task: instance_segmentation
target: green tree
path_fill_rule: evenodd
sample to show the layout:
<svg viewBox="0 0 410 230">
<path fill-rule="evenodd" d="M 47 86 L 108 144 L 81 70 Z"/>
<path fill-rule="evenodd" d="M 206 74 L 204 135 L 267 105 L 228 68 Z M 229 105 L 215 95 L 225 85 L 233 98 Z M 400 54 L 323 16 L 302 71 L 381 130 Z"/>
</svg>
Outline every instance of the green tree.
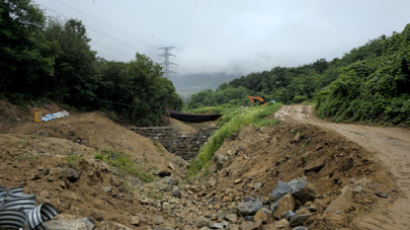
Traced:
<svg viewBox="0 0 410 230">
<path fill-rule="evenodd" d="M 0 94 L 6 94 L 11 99 L 15 99 L 19 97 L 23 99 L 42 95 L 45 91 L 42 83 L 47 81 L 49 77 L 53 75 L 53 67 L 55 54 L 52 42 L 46 40 L 42 32 L 45 22 L 45 18 L 42 12 L 28 0 L 4 0 L 0 2 Z"/>
<path fill-rule="evenodd" d="M 94 108 L 96 107 L 95 96 L 94 91 L 96 90 L 98 78 L 96 74 L 95 63 L 96 59 L 95 52 L 91 50 L 89 43 L 90 40 L 87 36 L 85 26 L 78 20 L 71 19 L 64 23 L 59 22 L 55 20 L 50 21 L 45 33 L 48 40 L 55 41 L 59 46 L 55 48 L 59 51 L 56 58 L 54 68 L 55 76 L 51 82 L 52 95 L 60 101 L 76 106 Z"/>
</svg>

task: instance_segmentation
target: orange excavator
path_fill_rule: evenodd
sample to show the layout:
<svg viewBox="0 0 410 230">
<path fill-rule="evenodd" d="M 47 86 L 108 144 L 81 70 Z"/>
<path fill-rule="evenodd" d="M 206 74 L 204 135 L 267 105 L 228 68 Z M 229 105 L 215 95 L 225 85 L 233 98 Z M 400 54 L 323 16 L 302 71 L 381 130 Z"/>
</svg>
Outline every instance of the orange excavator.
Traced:
<svg viewBox="0 0 410 230">
<path fill-rule="evenodd" d="M 266 104 L 265 100 L 261 97 L 252 96 L 248 96 L 248 97 L 254 106 L 255 105 L 259 105 L 266 106 Z M 258 101 L 255 101 L 256 100 Z"/>
</svg>

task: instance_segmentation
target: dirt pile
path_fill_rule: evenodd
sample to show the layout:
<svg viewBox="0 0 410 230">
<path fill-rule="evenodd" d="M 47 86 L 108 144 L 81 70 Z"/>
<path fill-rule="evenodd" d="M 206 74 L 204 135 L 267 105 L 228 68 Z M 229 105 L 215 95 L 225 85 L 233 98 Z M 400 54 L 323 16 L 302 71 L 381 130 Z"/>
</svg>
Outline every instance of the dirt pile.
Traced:
<svg viewBox="0 0 410 230">
<path fill-rule="evenodd" d="M 169 162 L 173 162 L 175 166 L 175 172 L 179 172 L 178 167 L 184 166 L 184 162 L 168 152 L 159 144 L 153 142 L 149 139 L 135 133 L 113 122 L 98 112 L 77 114 L 64 118 L 42 123 L 36 123 L 28 122 L 13 129 L 10 133 L 30 135 L 45 137 L 53 137 L 68 140 L 78 144 L 93 148 L 98 152 L 103 151 L 123 153 L 129 156 L 141 166 L 153 173 L 164 170 L 168 170 L 168 166 Z"/>
<path fill-rule="evenodd" d="M 307 181 L 312 183 L 317 193 L 316 199 L 308 202 L 296 202 L 292 211 L 310 216 L 300 223 L 313 229 L 355 228 L 351 224 L 352 220 L 368 212 L 380 203 L 394 200 L 397 196 L 391 177 L 385 170 L 372 160 L 372 155 L 361 147 L 344 139 L 338 135 L 313 126 L 305 125 L 282 125 L 275 127 L 263 127 L 259 129 L 248 127 L 242 129 L 240 133 L 224 143 L 222 147 L 216 153 L 213 166 L 209 169 L 209 173 L 216 173 L 209 177 L 206 183 L 209 187 L 208 193 L 205 195 L 213 205 L 211 206 L 226 213 L 234 213 L 239 215 L 236 209 L 240 203 L 250 199 L 259 199 L 264 202 L 265 206 L 271 204 L 269 195 L 276 187 L 279 181 L 288 182 L 295 178 L 304 177 Z M 267 217 L 267 223 L 276 223 L 279 219 L 280 213 L 275 218 L 272 214 Z M 247 216 L 243 216 L 240 220 L 245 224 Z M 309 207 L 314 205 L 314 211 L 309 211 Z"/>
<path fill-rule="evenodd" d="M 143 199 L 136 191 L 139 184 L 119 174 L 102 161 L 86 158 L 88 154 L 93 153 L 93 149 L 74 143 L 56 138 L 25 136 L 7 136 L 1 135 L 0 140 L 0 161 L 0 182 L 2 186 L 10 187 L 23 187 L 26 193 L 34 193 L 40 203 L 47 202 L 52 203 L 59 211 L 71 219 L 87 217 L 93 219 L 99 226 L 102 221 L 120 223 L 131 226 L 131 221 L 134 215 L 142 211 L 148 215 L 153 216 L 160 215 L 159 211 L 152 210 L 143 208 L 139 201 Z M 72 159 L 66 156 L 68 151 L 77 153 L 81 157 Z M 34 148 L 38 153 L 32 152 Z"/>
<path fill-rule="evenodd" d="M 182 134 L 190 134 L 195 133 L 199 130 L 192 126 L 188 125 L 181 121 L 171 118 L 169 118 L 169 126 L 176 132 Z"/>
<path fill-rule="evenodd" d="M 0 185 L 6 187 L 23 187 L 26 193 L 36 194 L 39 202 L 49 202 L 56 206 L 62 214 L 59 218 L 65 221 L 80 218 L 91 218 L 100 229 L 116 229 L 123 227 L 136 228 L 135 220 L 141 212 L 150 219 L 144 218 L 138 226 L 144 228 L 149 225 L 156 226 L 151 217 L 164 216 L 159 208 L 143 205 L 145 199 L 153 198 L 155 204 L 159 203 L 156 199 L 164 193 L 155 192 L 151 187 L 160 182 L 160 176 L 171 174 L 176 182 L 181 175 L 187 162 L 167 152 L 162 146 L 123 127 L 109 120 L 99 113 L 74 114 L 64 118 L 42 123 L 32 123 L 32 108 L 23 109 L 7 104 L 8 111 L 2 111 L 3 116 L 20 116 L 19 120 L 15 125 L 3 128 L 8 133 L 0 134 Z M 154 183 L 143 183 L 138 175 L 148 175 L 154 174 Z M 174 219 L 167 219 L 156 223 L 173 225 Z"/>
</svg>

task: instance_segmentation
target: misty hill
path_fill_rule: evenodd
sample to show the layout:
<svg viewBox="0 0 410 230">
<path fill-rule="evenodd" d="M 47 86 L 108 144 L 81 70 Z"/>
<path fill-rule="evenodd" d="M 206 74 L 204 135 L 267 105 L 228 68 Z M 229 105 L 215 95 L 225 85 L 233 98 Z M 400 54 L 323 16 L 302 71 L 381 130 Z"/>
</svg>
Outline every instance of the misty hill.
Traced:
<svg viewBox="0 0 410 230">
<path fill-rule="evenodd" d="M 195 74 L 190 74 L 179 76 L 171 76 L 170 79 L 173 83 L 175 87 L 178 94 L 184 97 L 188 97 L 195 93 L 196 93 L 202 90 L 209 89 L 215 90 L 219 85 L 223 83 L 228 82 L 236 78 L 240 77 L 240 74 L 220 73 L 199 73 Z"/>
</svg>

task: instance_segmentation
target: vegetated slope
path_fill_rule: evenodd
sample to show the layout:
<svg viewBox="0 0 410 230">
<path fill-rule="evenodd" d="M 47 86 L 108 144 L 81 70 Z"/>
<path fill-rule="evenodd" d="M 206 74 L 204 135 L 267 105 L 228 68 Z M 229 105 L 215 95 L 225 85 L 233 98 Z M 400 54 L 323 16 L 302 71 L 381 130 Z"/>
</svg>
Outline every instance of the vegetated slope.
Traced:
<svg viewBox="0 0 410 230">
<path fill-rule="evenodd" d="M 397 124 L 401 123 L 410 126 L 410 24 L 408 24 L 402 33 L 396 33 L 391 37 L 383 41 L 383 50 L 382 55 L 376 58 L 356 62 L 343 68 L 338 78 L 327 87 L 327 89 L 320 92 L 317 98 L 316 110 L 319 116 L 330 118 L 335 121 L 347 120 L 360 121 L 383 121 L 389 123 Z"/>
<path fill-rule="evenodd" d="M 203 168 L 207 169 L 214 154 L 219 148 L 223 144 L 224 140 L 240 130 L 242 126 L 250 125 L 259 126 L 276 124 L 277 120 L 267 119 L 263 119 L 267 116 L 273 114 L 276 110 L 280 108 L 281 104 L 270 104 L 267 106 L 262 106 L 252 107 L 227 111 L 225 113 L 219 120 L 219 128 L 211 136 L 205 144 L 201 147 L 200 151 L 196 157 L 191 161 L 187 174 L 189 177 L 196 175 Z"/>
<path fill-rule="evenodd" d="M 249 104 L 246 100 L 246 95 L 253 94 L 263 97 L 267 100 L 274 100 L 284 103 L 297 103 L 314 98 L 319 93 L 317 98 L 319 115 L 331 118 L 338 121 L 343 120 L 381 121 L 397 124 L 401 123 L 409 125 L 409 87 L 410 82 L 409 45 L 409 24 L 402 33 L 395 33 L 390 37 L 382 36 L 352 50 L 341 58 L 336 58 L 329 62 L 324 59 L 320 59 L 313 63 L 297 67 L 286 68 L 282 67 L 275 67 L 269 71 L 250 74 L 221 85 L 216 91 L 202 91 L 192 96 L 188 106 L 190 108 L 213 105 L 219 102 L 236 105 L 244 105 Z M 328 87 L 335 79 L 336 81 Z"/>
<path fill-rule="evenodd" d="M 294 211 L 298 214 L 312 214 L 309 218 L 301 224 L 312 229 L 356 229 L 351 222 L 379 206 L 384 206 L 397 198 L 397 194 L 390 175 L 382 168 L 368 151 L 336 134 L 310 125 L 298 125 L 280 124 L 282 125 L 257 128 L 253 127 L 245 127 L 237 134 L 226 140 L 216 154 L 211 168 L 214 173 L 204 178 L 210 186 L 206 198 L 225 213 L 235 212 L 238 203 L 245 201 L 247 197 L 259 198 L 269 207 L 269 194 L 276 186 L 278 181 L 287 182 L 298 177 L 304 177 L 315 186 L 318 194 L 315 200 L 307 203 L 297 203 Z M 268 215 L 266 228 L 270 222 L 274 224 L 278 222 L 272 215 Z M 375 193 L 387 193 L 388 199 L 378 197 Z M 239 222 L 247 223 L 241 216 Z M 306 207 L 315 206 L 309 211 Z"/>
</svg>

